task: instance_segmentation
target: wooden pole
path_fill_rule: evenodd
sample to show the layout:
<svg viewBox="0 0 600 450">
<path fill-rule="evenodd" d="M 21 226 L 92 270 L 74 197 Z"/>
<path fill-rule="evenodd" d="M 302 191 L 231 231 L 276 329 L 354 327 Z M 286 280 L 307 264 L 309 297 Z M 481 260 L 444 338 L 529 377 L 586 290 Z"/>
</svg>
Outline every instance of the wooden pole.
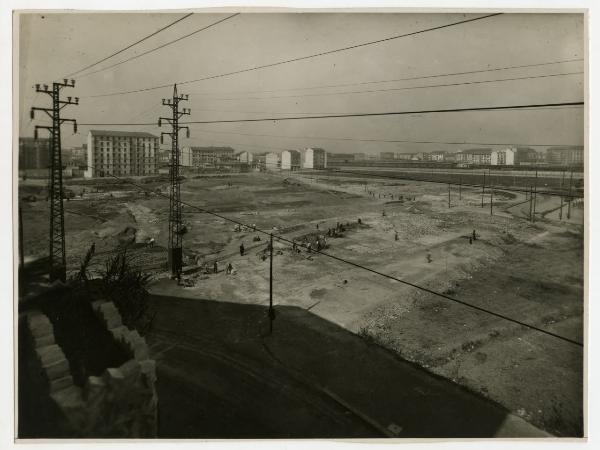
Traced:
<svg viewBox="0 0 600 450">
<path fill-rule="evenodd" d="M 485 172 L 484 170 L 483 175 L 482 193 L 481 205 L 482 209 L 484 207 L 484 203 L 485 185 Z"/>
<path fill-rule="evenodd" d="M 269 309 L 268 313 L 269 317 L 269 334 L 272 334 L 273 330 L 274 311 L 273 308 L 273 236 L 274 235 L 270 234 L 270 260 L 269 293 Z"/>
<path fill-rule="evenodd" d="M 567 219 L 570 219 L 571 213 L 571 205 L 572 197 L 571 199 L 572 189 L 573 169 L 571 168 L 569 183 L 569 193 L 568 202 L 567 215 Z"/>
<path fill-rule="evenodd" d="M 535 222 L 536 207 L 537 199 L 537 184 L 538 170 L 536 169 L 534 186 L 533 199 L 533 206 L 532 221 Z"/>
<path fill-rule="evenodd" d="M 451 187 L 449 182 L 448 187 L 448 208 L 452 207 L 451 206 Z"/>
<path fill-rule="evenodd" d="M 459 200 L 462 200 L 462 176 L 459 176 Z"/>
</svg>

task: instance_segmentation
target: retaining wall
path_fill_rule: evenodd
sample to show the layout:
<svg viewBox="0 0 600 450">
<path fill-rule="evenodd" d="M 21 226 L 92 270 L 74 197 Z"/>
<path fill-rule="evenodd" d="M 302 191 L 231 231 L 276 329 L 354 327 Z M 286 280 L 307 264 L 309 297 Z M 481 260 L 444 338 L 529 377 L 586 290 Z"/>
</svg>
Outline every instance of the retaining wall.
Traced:
<svg viewBox="0 0 600 450">
<path fill-rule="evenodd" d="M 47 394 L 60 412 L 56 425 L 60 430 L 60 435 L 83 438 L 101 437 L 122 438 L 147 438 L 156 437 L 157 429 L 157 413 L 158 401 L 155 387 L 156 377 L 156 368 L 155 361 L 150 359 L 147 344 L 142 336 L 123 325 L 120 314 L 112 302 L 97 301 L 92 304 L 94 312 L 111 333 L 117 343 L 132 357 L 119 367 L 108 368 L 99 376 L 89 376 L 82 388 L 74 384 L 69 365 L 64 353 L 55 340 L 53 327 L 48 318 L 41 312 L 37 310 L 29 312 L 25 315 L 23 323 L 27 328 L 32 348 L 21 348 L 20 351 L 31 351 L 33 360 L 32 369 L 39 371 L 40 377 L 35 377 L 43 386 L 42 392 Z M 19 389 L 27 389 L 29 386 L 20 386 Z"/>
</svg>

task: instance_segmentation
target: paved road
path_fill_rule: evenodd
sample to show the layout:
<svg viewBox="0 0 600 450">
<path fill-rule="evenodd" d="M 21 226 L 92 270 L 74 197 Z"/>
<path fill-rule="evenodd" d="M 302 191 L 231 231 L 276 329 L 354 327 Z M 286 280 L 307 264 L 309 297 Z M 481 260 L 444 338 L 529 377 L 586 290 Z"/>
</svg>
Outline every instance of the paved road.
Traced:
<svg viewBox="0 0 600 450">
<path fill-rule="evenodd" d="M 343 437 L 542 437 L 544 433 L 494 403 L 404 361 L 382 348 L 369 344 L 359 337 L 300 308 L 279 306 L 273 335 L 267 336 L 266 307 L 153 295 L 152 307 L 157 313 L 154 330 L 147 338 L 158 364 L 158 388 L 160 408 L 159 435 L 165 438 L 288 438 Z M 181 289 L 173 283 L 173 293 Z"/>
</svg>

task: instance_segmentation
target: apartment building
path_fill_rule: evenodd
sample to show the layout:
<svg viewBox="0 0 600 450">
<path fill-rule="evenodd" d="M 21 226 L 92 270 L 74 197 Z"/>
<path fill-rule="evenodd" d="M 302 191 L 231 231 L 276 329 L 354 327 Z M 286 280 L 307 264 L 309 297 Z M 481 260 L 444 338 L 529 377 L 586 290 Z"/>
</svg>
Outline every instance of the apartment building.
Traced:
<svg viewBox="0 0 600 450">
<path fill-rule="evenodd" d="M 140 176 L 157 174 L 159 166 L 159 138 L 151 133 L 143 132 L 137 132 L 102 130 L 89 130 L 87 138 L 87 168 L 84 174 L 86 178 L 104 177 L 108 175 L 125 176 Z"/>
</svg>

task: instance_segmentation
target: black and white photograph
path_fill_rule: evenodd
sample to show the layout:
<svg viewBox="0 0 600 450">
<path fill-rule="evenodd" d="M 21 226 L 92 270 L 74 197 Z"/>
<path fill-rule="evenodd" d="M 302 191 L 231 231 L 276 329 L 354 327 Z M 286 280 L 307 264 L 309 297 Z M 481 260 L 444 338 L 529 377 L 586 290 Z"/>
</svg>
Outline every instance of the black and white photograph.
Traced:
<svg viewBox="0 0 600 450">
<path fill-rule="evenodd" d="M 243 9 L 92 11 L 58 9 L 13 11 L 13 103 L 14 378 L 15 440 L 135 439 L 202 440 L 343 439 L 391 442 L 419 439 L 519 439 L 586 438 L 586 358 L 588 174 L 587 113 L 587 14 L 585 10 L 421 10 L 264 11 Z"/>
</svg>

